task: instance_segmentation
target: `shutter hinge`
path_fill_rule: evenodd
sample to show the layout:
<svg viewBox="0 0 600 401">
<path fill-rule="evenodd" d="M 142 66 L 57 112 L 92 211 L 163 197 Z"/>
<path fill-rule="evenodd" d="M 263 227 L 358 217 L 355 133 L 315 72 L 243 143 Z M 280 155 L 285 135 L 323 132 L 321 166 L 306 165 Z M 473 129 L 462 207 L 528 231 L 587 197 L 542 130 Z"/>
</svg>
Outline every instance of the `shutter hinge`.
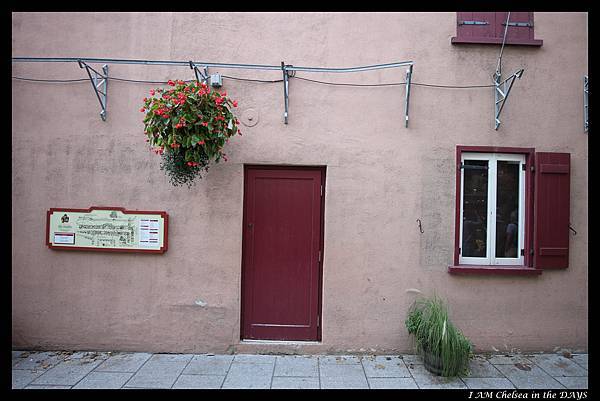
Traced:
<svg viewBox="0 0 600 401">
<path fill-rule="evenodd" d="M 530 170 L 531 168 L 531 172 L 535 172 L 535 168 L 534 165 L 531 165 Z"/>
<path fill-rule="evenodd" d="M 320 190 L 320 195 L 322 198 L 323 194 L 323 186 L 321 183 Z"/>
<path fill-rule="evenodd" d="M 462 250 L 459 246 L 459 255 L 461 255 L 461 252 Z"/>
<path fill-rule="evenodd" d="M 317 315 L 317 328 L 320 327 L 320 317 L 321 316 Z"/>
<path fill-rule="evenodd" d="M 522 170 L 525 171 L 526 171 L 527 166 L 525 165 L 527 164 L 523 164 L 522 166 Z"/>
<path fill-rule="evenodd" d="M 521 256 L 524 256 L 525 254 L 525 250 L 523 249 L 521 249 Z"/>
<path fill-rule="evenodd" d="M 458 25 L 489 25 L 489 22 L 485 21 L 460 21 L 459 20 Z"/>
<path fill-rule="evenodd" d="M 533 24 L 529 22 L 510 22 L 509 21 L 508 26 L 527 27 L 533 27 Z M 506 26 L 506 22 L 502 23 L 503 26 Z"/>
<path fill-rule="evenodd" d="M 534 254 L 534 250 L 535 249 L 531 248 L 529 254 L 530 252 L 530 256 L 533 256 Z"/>
<path fill-rule="evenodd" d="M 318 259 L 319 264 L 321 261 L 321 254 L 322 256 L 321 250 L 319 250 Z"/>
</svg>

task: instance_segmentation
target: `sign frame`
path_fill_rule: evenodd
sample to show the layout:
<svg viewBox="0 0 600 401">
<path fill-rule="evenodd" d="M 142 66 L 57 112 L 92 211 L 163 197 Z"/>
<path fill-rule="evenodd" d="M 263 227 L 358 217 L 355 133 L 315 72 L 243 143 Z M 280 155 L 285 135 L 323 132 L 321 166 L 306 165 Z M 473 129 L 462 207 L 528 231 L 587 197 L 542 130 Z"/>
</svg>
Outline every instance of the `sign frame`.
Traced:
<svg viewBox="0 0 600 401">
<path fill-rule="evenodd" d="M 162 254 L 168 250 L 168 213 L 165 211 L 130 210 L 121 207 L 91 206 L 87 209 L 79 208 L 51 208 L 47 210 L 46 233 L 46 244 L 50 249 L 59 250 L 113 252 L 156 253 Z M 159 249 L 136 249 L 126 248 L 104 247 L 90 247 L 68 246 L 55 246 L 50 240 L 50 218 L 53 212 L 64 212 L 89 213 L 94 210 L 104 210 L 119 211 L 125 214 L 133 214 L 160 215 L 164 220 L 163 246 Z"/>
</svg>

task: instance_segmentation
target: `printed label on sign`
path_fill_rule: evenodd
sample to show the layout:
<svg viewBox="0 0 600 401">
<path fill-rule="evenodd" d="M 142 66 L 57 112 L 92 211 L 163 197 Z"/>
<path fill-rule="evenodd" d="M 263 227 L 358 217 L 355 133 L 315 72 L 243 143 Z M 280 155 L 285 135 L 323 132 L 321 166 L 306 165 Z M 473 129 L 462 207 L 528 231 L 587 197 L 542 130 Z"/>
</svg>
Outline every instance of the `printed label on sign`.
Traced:
<svg viewBox="0 0 600 401">
<path fill-rule="evenodd" d="M 139 242 L 140 246 L 147 247 L 159 247 L 159 221 L 156 219 L 140 219 L 139 234 Z"/>
<path fill-rule="evenodd" d="M 73 233 L 54 233 L 54 243 L 67 244 L 75 244 L 75 234 Z"/>
</svg>

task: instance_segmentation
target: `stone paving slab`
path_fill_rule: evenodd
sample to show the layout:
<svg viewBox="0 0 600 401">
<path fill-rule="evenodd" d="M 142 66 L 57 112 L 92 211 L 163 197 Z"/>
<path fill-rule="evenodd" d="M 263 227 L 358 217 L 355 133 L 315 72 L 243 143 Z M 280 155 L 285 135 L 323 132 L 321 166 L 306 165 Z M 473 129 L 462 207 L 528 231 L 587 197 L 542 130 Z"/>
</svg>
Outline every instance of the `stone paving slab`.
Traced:
<svg viewBox="0 0 600 401">
<path fill-rule="evenodd" d="M 489 361 L 484 358 L 474 358 L 469 361 L 469 374 L 463 377 L 476 378 L 501 378 L 505 376 L 495 367 Z"/>
<path fill-rule="evenodd" d="M 45 372 L 42 370 L 20 370 L 12 369 L 12 389 L 21 389 L 25 387 L 42 374 Z"/>
<path fill-rule="evenodd" d="M 73 386 L 63 385 L 30 385 L 24 388 L 27 389 L 71 389 L 72 387 Z"/>
<path fill-rule="evenodd" d="M 73 387 L 73 389 L 119 389 L 135 374 L 131 372 L 97 372 L 95 371 L 90 373 L 86 376 Z"/>
<path fill-rule="evenodd" d="M 319 377 L 273 377 L 271 388 L 274 389 L 320 389 Z"/>
<path fill-rule="evenodd" d="M 543 354 L 528 358 L 534 363 L 541 368 L 547 373 L 554 377 L 559 376 L 587 376 L 587 371 L 570 359 L 558 354 Z"/>
<path fill-rule="evenodd" d="M 267 364 L 274 364 L 275 362 L 276 356 L 272 355 L 257 355 L 243 354 L 239 354 L 234 356 L 234 363 L 246 363 Z"/>
<path fill-rule="evenodd" d="M 277 356 L 275 364 L 274 376 L 285 376 L 308 377 L 319 377 L 319 361 L 318 357 L 295 356 L 287 355 L 285 356 Z"/>
<path fill-rule="evenodd" d="M 154 354 L 134 375 L 126 384 L 125 387 L 150 388 L 171 388 L 179 376 L 194 356 L 190 354 Z"/>
<path fill-rule="evenodd" d="M 322 366 L 324 364 L 345 365 L 360 364 L 362 358 L 360 357 L 348 355 L 329 355 L 325 356 L 319 356 L 319 362 Z"/>
<path fill-rule="evenodd" d="M 66 360 L 61 362 L 47 371 L 31 383 L 33 385 L 64 385 L 73 386 L 82 379 L 103 361 L 97 360 L 76 359 L 74 360 Z"/>
<path fill-rule="evenodd" d="M 172 387 L 174 389 L 220 389 L 225 379 L 225 375 L 195 375 L 181 374 Z"/>
<path fill-rule="evenodd" d="M 587 370 L 588 368 L 588 354 L 573 354 L 572 356 L 572 360 L 582 367 Z"/>
<path fill-rule="evenodd" d="M 234 358 L 233 355 L 195 355 L 183 372 L 183 374 L 204 375 L 226 375 Z"/>
<path fill-rule="evenodd" d="M 365 373 L 368 378 L 383 377 L 395 377 L 399 378 L 411 376 L 409 371 L 402 359 L 397 356 L 376 356 L 374 357 L 366 357 L 362 359 L 362 363 Z"/>
<path fill-rule="evenodd" d="M 418 386 L 415 381 L 412 377 L 389 377 L 383 378 L 379 377 L 375 378 L 370 376 L 368 379 L 369 387 L 372 389 L 418 389 Z"/>
<path fill-rule="evenodd" d="M 532 364 L 531 360 L 521 355 L 495 355 L 488 358 L 488 362 L 494 365 L 512 365 L 516 363 L 527 364 Z"/>
<path fill-rule="evenodd" d="M 539 367 L 535 365 L 531 365 L 529 370 L 523 370 L 514 365 L 508 365 L 503 364 L 495 366 L 515 385 L 516 389 L 561 389 L 565 387 L 551 376 L 545 372 Z"/>
<path fill-rule="evenodd" d="M 506 378 L 502 377 L 476 378 L 465 377 L 461 379 L 467 386 L 470 389 L 515 389 L 515 388 L 511 381 Z"/>
<path fill-rule="evenodd" d="M 417 355 L 402 355 L 403 362 L 404 362 L 407 367 L 409 364 L 416 365 L 423 365 L 424 363 L 423 358 Z"/>
<path fill-rule="evenodd" d="M 234 360 L 222 386 L 223 389 L 270 389 L 272 377 L 273 376 L 274 364 L 266 363 L 239 363 Z"/>
<path fill-rule="evenodd" d="M 13 364 L 12 369 L 25 369 L 27 370 L 38 369 L 45 367 L 43 366 L 50 367 L 54 366 L 63 361 L 64 357 L 61 355 L 54 352 L 39 352 L 31 353 L 25 352 L 20 354 L 19 359 Z"/>
<path fill-rule="evenodd" d="M 568 389 L 589 389 L 588 382 L 588 377 L 555 377 L 555 379 Z"/>
<path fill-rule="evenodd" d="M 190 354 L 152 354 L 152 355 L 146 364 L 176 363 L 184 363 L 186 364 L 190 362 L 194 355 Z"/>
<path fill-rule="evenodd" d="M 435 375 L 425 369 L 424 365 L 414 365 L 414 367 L 408 369 L 415 380 L 420 389 L 467 389 L 466 385 L 459 377 L 449 378 Z"/>
<path fill-rule="evenodd" d="M 103 372 L 130 372 L 134 373 L 153 355 L 150 353 L 118 353 L 111 356 L 98 366 L 94 371 Z"/>
<path fill-rule="evenodd" d="M 339 364 L 331 363 L 326 363 L 320 365 L 321 388 L 326 389 L 338 389 L 347 388 L 352 389 L 369 388 L 362 364 L 348 363 L 343 363 Z"/>
</svg>

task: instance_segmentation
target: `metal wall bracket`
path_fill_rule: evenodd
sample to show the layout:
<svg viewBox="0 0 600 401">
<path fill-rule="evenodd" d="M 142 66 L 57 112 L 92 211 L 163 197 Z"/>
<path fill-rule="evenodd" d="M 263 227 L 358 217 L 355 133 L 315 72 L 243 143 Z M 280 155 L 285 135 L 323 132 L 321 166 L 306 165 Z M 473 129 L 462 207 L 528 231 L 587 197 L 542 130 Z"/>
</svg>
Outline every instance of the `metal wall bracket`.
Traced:
<svg viewBox="0 0 600 401">
<path fill-rule="evenodd" d="M 289 97 L 289 74 L 287 69 L 285 68 L 288 67 L 284 64 L 283 60 L 281 63 L 281 67 L 283 75 L 284 93 L 284 123 L 288 125 L 288 117 Z"/>
<path fill-rule="evenodd" d="M 494 99 L 495 101 L 494 106 L 495 110 L 494 117 L 494 129 L 497 130 L 501 123 L 500 118 L 500 114 L 503 108 L 516 78 L 521 78 L 525 69 L 520 69 L 507 78 L 501 82 L 501 73 L 497 70 L 494 74 L 493 78 L 494 82 Z"/>
<path fill-rule="evenodd" d="M 203 66 L 203 72 L 200 71 L 198 66 L 192 61 L 189 61 L 189 64 L 190 68 L 194 70 L 195 75 L 197 82 L 206 84 L 208 80 L 209 75 L 208 72 L 208 68 L 207 66 Z"/>
<path fill-rule="evenodd" d="M 107 88 L 108 74 L 108 65 L 104 64 L 102 68 L 104 74 L 100 73 L 86 63 L 78 59 L 79 68 L 85 68 L 88 75 L 95 93 L 100 103 L 101 109 L 100 116 L 103 121 L 106 121 Z"/>
<path fill-rule="evenodd" d="M 410 94 L 411 82 L 413 66 L 412 63 L 407 70 L 406 72 L 405 87 L 406 85 L 405 96 L 405 127 L 408 127 L 409 114 L 409 104 Z"/>
<path fill-rule="evenodd" d="M 584 85 L 583 89 L 584 103 L 584 131 L 588 133 L 589 125 L 589 95 L 588 76 L 586 75 L 583 80 Z"/>
</svg>

